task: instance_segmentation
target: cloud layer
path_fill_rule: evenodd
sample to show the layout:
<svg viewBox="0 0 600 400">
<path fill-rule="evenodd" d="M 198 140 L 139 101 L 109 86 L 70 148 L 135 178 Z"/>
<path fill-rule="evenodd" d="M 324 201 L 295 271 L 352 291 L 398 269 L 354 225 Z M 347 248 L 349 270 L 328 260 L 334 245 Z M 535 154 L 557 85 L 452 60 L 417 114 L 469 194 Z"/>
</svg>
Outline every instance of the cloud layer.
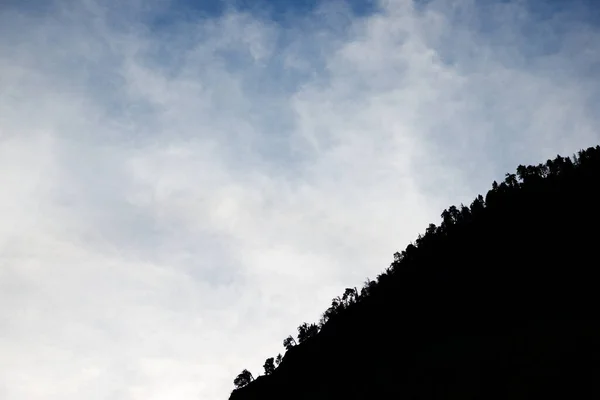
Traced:
<svg viewBox="0 0 600 400">
<path fill-rule="evenodd" d="M 333 296 L 387 267 L 394 251 L 403 248 L 450 204 L 465 203 L 519 163 L 540 162 L 559 153 L 566 155 L 598 142 L 599 28 L 584 17 L 587 5 L 561 10 L 535 10 L 529 3 L 437 0 L 417 5 L 407 0 L 381 1 L 378 13 L 358 18 L 345 3 L 327 3 L 284 24 L 260 15 L 229 8 L 223 15 L 196 18 L 169 8 L 169 2 L 64 1 L 41 7 L 0 6 L 0 360 L 0 397 L 7 399 L 216 400 L 228 397 L 234 376 L 245 367 L 258 374 L 265 358 L 283 351 L 280 341 L 304 321 L 316 321 Z M 159 26 L 154 22 L 167 13 L 171 18 Z"/>
</svg>

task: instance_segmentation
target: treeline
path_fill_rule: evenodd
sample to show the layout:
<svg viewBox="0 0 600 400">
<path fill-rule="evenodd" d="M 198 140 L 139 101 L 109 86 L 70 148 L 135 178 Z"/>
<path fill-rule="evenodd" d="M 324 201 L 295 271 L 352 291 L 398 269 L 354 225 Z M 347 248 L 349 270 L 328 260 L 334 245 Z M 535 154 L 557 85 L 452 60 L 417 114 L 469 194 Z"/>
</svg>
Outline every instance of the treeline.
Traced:
<svg viewBox="0 0 600 400">
<path fill-rule="evenodd" d="M 540 283 L 553 281 L 562 272 L 557 269 L 566 254 L 558 246 L 571 246 L 569 237 L 561 229 L 575 229 L 583 224 L 569 220 L 580 217 L 583 210 L 598 213 L 592 200 L 596 197 L 600 167 L 600 146 L 580 151 L 571 157 L 560 156 L 537 165 L 519 165 L 514 173 L 507 173 L 502 183 L 494 182 L 485 196 L 479 195 L 468 205 L 451 206 L 442 212 L 440 225 L 432 224 L 402 251 L 395 253 L 391 265 L 373 280 L 367 279 L 361 289 L 347 287 L 342 295 L 334 298 L 317 323 L 303 323 L 298 328 L 297 339 L 290 335 L 282 341 L 287 352 L 296 347 L 301 348 L 322 335 L 333 337 L 344 335 L 367 337 L 372 333 L 360 334 L 386 326 L 385 318 L 396 319 L 400 308 L 404 310 L 403 321 L 422 319 L 424 310 L 436 321 L 448 320 L 448 326 L 464 320 L 464 326 L 477 308 L 476 299 L 485 303 L 489 313 L 517 315 L 525 310 L 530 302 L 525 300 L 529 293 L 535 292 L 542 296 L 550 292 Z M 264 375 L 273 375 L 284 358 L 280 354 L 274 358 L 268 358 L 264 365 Z M 234 381 L 236 389 L 246 386 L 254 379 L 245 369 Z M 507 301 L 502 288 L 510 288 L 511 296 Z M 580 260 L 571 251 L 570 261 Z M 418 301 L 418 306 L 410 306 L 410 301 Z M 580 239 L 579 244 L 587 243 L 586 239 Z M 502 264 L 496 266 L 494 258 Z M 577 290 L 566 286 L 564 290 Z M 515 305 L 521 301 L 522 309 Z M 581 232 L 570 232 L 575 236 Z M 475 286 L 468 282 L 479 282 Z M 448 315 L 454 315 L 451 322 Z"/>
</svg>

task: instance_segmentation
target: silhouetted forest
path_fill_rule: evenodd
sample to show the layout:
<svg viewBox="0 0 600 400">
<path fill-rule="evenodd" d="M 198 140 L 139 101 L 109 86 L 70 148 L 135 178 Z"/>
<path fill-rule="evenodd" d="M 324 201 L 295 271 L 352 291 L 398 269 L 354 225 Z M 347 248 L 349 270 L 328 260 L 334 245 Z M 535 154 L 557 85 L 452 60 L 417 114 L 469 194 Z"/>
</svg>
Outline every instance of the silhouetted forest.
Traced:
<svg viewBox="0 0 600 400">
<path fill-rule="evenodd" d="M 254 379 L 247 369 L 235 379 L 231 400 L 310 399 L 501 399 L 600 398 L 600 337 L 598 260 L 600 205 L 600 146 L 580 151 L 570 158 L 560 156 L 536 166 L 520 166 L 500 183 L 494 182 L 485 197 L 480 195 L 469 205 L 452 206 L 442 212 L 439 226 L 432 224 L 402 251 L 395 253 L 392 264 L 373 280 L 367 280 L 361 289 L 347 288 L 341 296 L 334 298 L 318 323 L 299 325 L 297 335 L 284 339 L 285 355 L 267 359 L 260 377 Z"/>
</svg>

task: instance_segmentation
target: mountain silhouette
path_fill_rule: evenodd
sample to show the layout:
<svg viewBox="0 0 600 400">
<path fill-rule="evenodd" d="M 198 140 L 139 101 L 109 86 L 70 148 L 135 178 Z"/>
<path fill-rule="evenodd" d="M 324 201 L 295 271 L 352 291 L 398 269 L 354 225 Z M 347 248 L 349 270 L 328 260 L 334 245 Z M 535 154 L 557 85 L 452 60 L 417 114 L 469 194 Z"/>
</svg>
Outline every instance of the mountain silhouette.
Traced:
<svg viewBox="0 0 600 400">
<path fill-rule="evenodd" d="M 362 288 L 347 288 L 340 297 L 336 297 L 319 322 L 299 325 L 297 337 L 285 338 L 285 355 L 265 361 L 265 374 L 254 379 L 250 373 L 238 378 L 230 400 L 413 399 L 501 399 L 600 398 L 600 288 L 598 252 L 600 248 L 600 146 L 580 151 L 571 157 L 558 157 L 538 165 L 520 166 L 500 183 L 494 182 L 486 195 L 478 195 L 470 205 L 452 206 L 442 212 L 440 225 L 431 224 L 416 240 L 394 256 L 394 262 L 373 281 L 368 280 Z"/>
</svg>

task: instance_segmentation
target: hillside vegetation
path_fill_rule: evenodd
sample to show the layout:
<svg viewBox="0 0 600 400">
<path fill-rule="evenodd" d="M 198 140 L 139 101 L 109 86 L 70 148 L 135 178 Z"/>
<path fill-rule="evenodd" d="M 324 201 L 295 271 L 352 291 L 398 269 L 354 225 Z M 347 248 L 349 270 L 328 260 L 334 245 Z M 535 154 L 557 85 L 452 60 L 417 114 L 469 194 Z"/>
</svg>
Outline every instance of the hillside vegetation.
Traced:
<svg viewBox="0 0 600 400">
<path fill-rule="evenodd" d="M 432 224 L 411 244 L 396 254 L 390 266 L 372 281 L 368 280 L 362 288 L 348 288 L 340 297 L 336 297 L 318 322 L 298 327 L 298 336 L 284 339 L 285 356 L 266 360 L 263 375 L 254 380 L 247 370 L 236 378 L 230 400 L 312 399 L 495 399 L 600 398 L 600 336 L 598 263 L 600 204 L 600 146 L 580 151 L 572 157 L 558 157 L 536 166 L 520 166 L 500 183 L 494 182 L 485 197 L 480 195 L 469 205 L 452 206 L 442 212 L 439 226 Z"/>
</svg>

